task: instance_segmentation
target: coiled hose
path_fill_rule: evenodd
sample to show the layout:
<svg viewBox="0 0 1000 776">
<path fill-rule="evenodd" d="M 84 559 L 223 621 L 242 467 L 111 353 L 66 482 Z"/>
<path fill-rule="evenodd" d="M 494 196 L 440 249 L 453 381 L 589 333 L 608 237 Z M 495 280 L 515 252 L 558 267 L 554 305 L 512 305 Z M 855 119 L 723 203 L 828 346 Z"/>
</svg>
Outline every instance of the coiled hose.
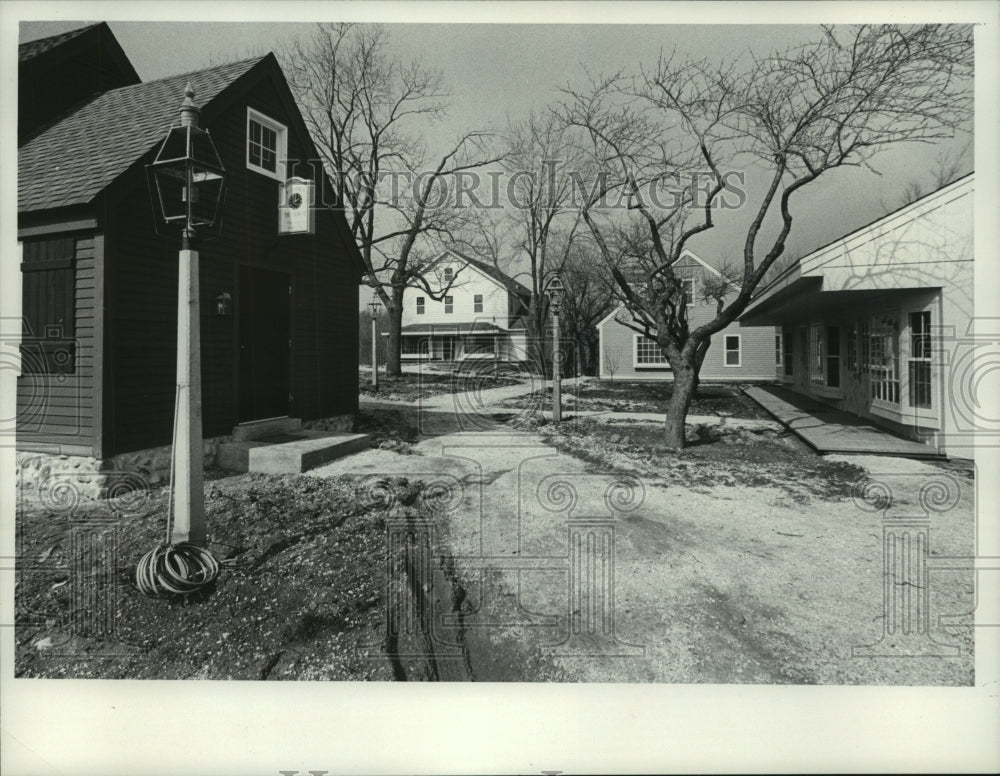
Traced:
<svg viewBox="0 0 1000 776">
<path fill-rule="evenodd" d="M 136 564 L 135 579 L 137 588 L 146 595 L 165 598 L 197 592 L 213 582 L 219 574 L 220 564 L 209 550 L 189 542 L 170 543 L 173 512 L 174 456 L 171 456 L 166 534 L 166 541 L 145 554 Z M 176 389 L 173 435 L 173 446 L 177 441 L 177 416 L 181 386 Z"/>
</svg>

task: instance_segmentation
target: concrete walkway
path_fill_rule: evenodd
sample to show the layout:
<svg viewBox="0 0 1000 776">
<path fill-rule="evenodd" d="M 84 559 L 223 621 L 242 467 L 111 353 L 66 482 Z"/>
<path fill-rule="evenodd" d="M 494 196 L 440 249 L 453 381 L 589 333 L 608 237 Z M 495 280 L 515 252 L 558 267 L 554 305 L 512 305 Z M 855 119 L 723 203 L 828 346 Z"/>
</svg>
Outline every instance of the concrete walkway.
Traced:
<svg viewBox="0 0 1000 776">
<path fill-rule="evenodd" d="M 479 388 L 463 392 L 451 393 L 444 393 L 415 401 L 405 400 L 393 400 L 370 396 L 361 396 L 359 400 L 361 404 L 397 405 L 444 411 L 460 407 L 465 408 L 473 405 L 479 408 L 489 407 L 508 399 L 515 398 L 550 388 L 552 381 L 539 378 L 529 378 L 515 385 L 510 385 L 493 388 Z M 569 378 L 562 381 L 564 389 L 573 385 L 577 380 L 586 378 Z"/>
<path fill-rule="evenodd" d="M 745 389 L 745 393 L 820 454 L 834 453 L 891 456 L 929 460 L 941 460 L 947 458 L 934 447 L 896 436 L 855 416 L 820 403 L 779 386 L 753 386 Z"/>
</svg>

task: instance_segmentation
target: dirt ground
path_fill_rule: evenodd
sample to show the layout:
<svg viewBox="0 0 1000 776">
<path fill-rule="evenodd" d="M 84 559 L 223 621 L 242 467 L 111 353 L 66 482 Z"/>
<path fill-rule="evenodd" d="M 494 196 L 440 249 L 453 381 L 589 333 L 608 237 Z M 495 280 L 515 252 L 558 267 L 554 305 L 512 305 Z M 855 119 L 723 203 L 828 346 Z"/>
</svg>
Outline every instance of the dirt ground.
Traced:
<svg viewBox="0 0 1000 776">
<path fill-rule="evenodd" d="M 112 501 L 82 501 L 60 510 L 30 490 L 19 502 L 19 548 L 15 676 L 28 677 L 265 679 L 269 678 L 392 679 L 392 671 L 383 654 L 376 660 L 359 657 L 359 649 L 383 623 L 386 510 L 357 501 L 353 478 L 324 481 L 301 477 L 253 474 L 225 476 L 218 472 L 206 485 L 206 512 L 211 550 L 223 563 L 223 571 L 213 589 L 190 599 L 171 601 L 145 597 L 133 585 L 135 561 L 163 540 L 167 493 L 164 487 Z M 95 542 L 107 551 L 94 555 Z"/>
<path fill-rule="evenodd" d="M 661 448 L 658 422 L 579 418 L 556 425 L 517 407 L 464 418 L 449 404 L 427 408 L 364 404 L 360 428 L 373 435 L 374 448 L 297 476 L 217 475 L 205 485 L 211 547 L 226 565 L 214 589 L 197 599 L 172 602 L 142 597 L 131 582 L 131 565 L 163 538 L 164 487 L 121 501 L 57 504 L 26 491 L 19 506 L 17 676 L 317 679 L 948 685 L 973 684 L 973 576 L 968 563 L 974 544 L 973 471 L 963 462 L 938 465 L 893 458 L 818 456 L 774 424 L 738 425 L 743 400 L 733 396 L 716 406 L 719 422 L 689 428 L 690 447 L 678 454 Z M 93 560 L 93 534 L 117 526 L 113 581 Z M 890 559 L 929 540 L 928 575 L 913 574 Z M 116 591 L 114 617 L 104 617 L 90 592 L 102 583 Z M 910 545 L 889 543 L 893 536 L 909 537 Z"/>
<path fill-rule="evenodd" d="M 539 656 L 534 680 L 815 684 L 964 685 L 973 684 L 973 576 L 966 560 L 974 553 L 973 470 L 963 463 L 940 465 L 883 457 L 820 457 L 782 430 L 711 427 L 688 429 L 694 443 L 680 455 L 659 448 L 657 423 L 532 423 L 516 413 L 494 427 L 473 432 L 447 429 L 445 418 L 404 457 L 384 450 L 363 453 L 350 463 L 352 471 L 409 475 L 435 471 L 457 495 L 434 519 L 435 544 L 462 594 L 462 627 L 478 641 L 472 672 L 478 681 L 524 678 L 493 658 L 512 642 Z M 569 550 L 575 540 L 571 522 L 598 519 L 613 530 L 613 549 L 587 571 L 611 582 L 574 595 Z M 928 577 L 902 577 L 900 567 L 884 563 L 887 531 L 911 517 L 928 518 L 910 529 L 911 546 L 929 537 Z M 629 483 L 639 495 L 617 512 L 609 509 L 608 491 L 616 483 Z M 316 477 L 338 476 L 347 462 L 335 462 L 311 473 Z M 584 542 L 609 541 L 610 533 L 588 529 Z M 447 642 L 457 631 L 442 627 L 438 637 Z M 910 620 L 901 619 L 908 600 Z"/>
</svg>

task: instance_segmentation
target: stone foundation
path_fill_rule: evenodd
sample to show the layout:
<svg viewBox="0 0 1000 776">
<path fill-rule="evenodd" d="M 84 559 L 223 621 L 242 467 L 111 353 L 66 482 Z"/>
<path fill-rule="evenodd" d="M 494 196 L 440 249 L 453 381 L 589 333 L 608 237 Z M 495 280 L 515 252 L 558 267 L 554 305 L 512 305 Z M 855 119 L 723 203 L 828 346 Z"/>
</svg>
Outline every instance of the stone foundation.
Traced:
<svg viewBox="0 0 1000 776">
<path fill-rule="evenodd" d="M 302 429 L 311 430 L 335 432 L 350 432 L 354 430 L 356 420 L 353 415 L 340 415 L 303 422 Z"/>
<path fill-rule="evenodd" d="M 98 499 L 116 497 L 135 490 L 147 490 L 170 482 L 171 446 L 166 445 L 109 457 L 103 461 L 89 456 L 71 456 L 22 451 L 16 453 L 19 489 L 37 489 L 40 496 Z M 311 430 L 344 432 L 353 430 L 355 418 L 349 414 L 303 422 L 303 428 Z M 207 469 L 216 466 L 220 445 L 233 441 L 231 435 L 206 438 L 203 445 L 204 465 Z"/>
</svg>

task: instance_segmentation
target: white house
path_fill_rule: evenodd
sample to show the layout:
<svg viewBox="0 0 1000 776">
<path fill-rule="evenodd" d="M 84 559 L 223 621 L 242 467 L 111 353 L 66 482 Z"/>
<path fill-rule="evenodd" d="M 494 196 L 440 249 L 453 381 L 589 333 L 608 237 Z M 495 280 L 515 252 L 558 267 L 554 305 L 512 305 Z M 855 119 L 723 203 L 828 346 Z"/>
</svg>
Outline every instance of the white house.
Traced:
<svg viewBox="0 0 1000 776">
<path fill-rule="evenodd" d="M 526 360 L 526 329 L 524 319 L 530 298 L 530 289 L 507 277 L 495 267 L 449 249 L 434 260 L 432 270 L 427 280 L 431 288 L 449 289 L 440 301 L 433 299 L 421 288 L 407 288 L 404 294 L 401 336 L 401 359 L 405 361 L 424 360 L 467 361 L 477 359 L 508 361 Z"/>
<path fill-rule="evenodd" d="M 742 324 L 781 326 L 784 345 L 779 378 L 790 389 L 953 455 L 971 457 L 970 444 L 987 432 L 998 438 L 996 424 L 981 422 L 972 358 L 984 335 L 990 348 L 998 335 L 977 330 L 973 316 L 973 216 L 974 175 L 970 174 L 802 258 L 758 293 L 741 317 Z"/>
<path fill-rule="evenodd" d="M 700 373 L 703 381 L 734 381 L 739 382 L 774 381 L 781 350 L 779 335 L 774 326 L 749 326 L 733 323 L 713 336 Z M 603 379 L 654 380 L 669 381 L 673 379 L 671 367 L 655 341 L 628 327 L 625 322 L 632 322 L 631 315 L 624 306 L 619 306 L 597 324 L 599 335 L 599 376 Z M 712 277 L 721 278 L 719 271 L 686 249 L 673 266 L 675 274 L 687 285 L 686 292 L 689 301 L 688 320 L 692 329 L 711 320 L 716 316 L 716 300 L 705 301 L 700 285 Z"/>
</svg>

